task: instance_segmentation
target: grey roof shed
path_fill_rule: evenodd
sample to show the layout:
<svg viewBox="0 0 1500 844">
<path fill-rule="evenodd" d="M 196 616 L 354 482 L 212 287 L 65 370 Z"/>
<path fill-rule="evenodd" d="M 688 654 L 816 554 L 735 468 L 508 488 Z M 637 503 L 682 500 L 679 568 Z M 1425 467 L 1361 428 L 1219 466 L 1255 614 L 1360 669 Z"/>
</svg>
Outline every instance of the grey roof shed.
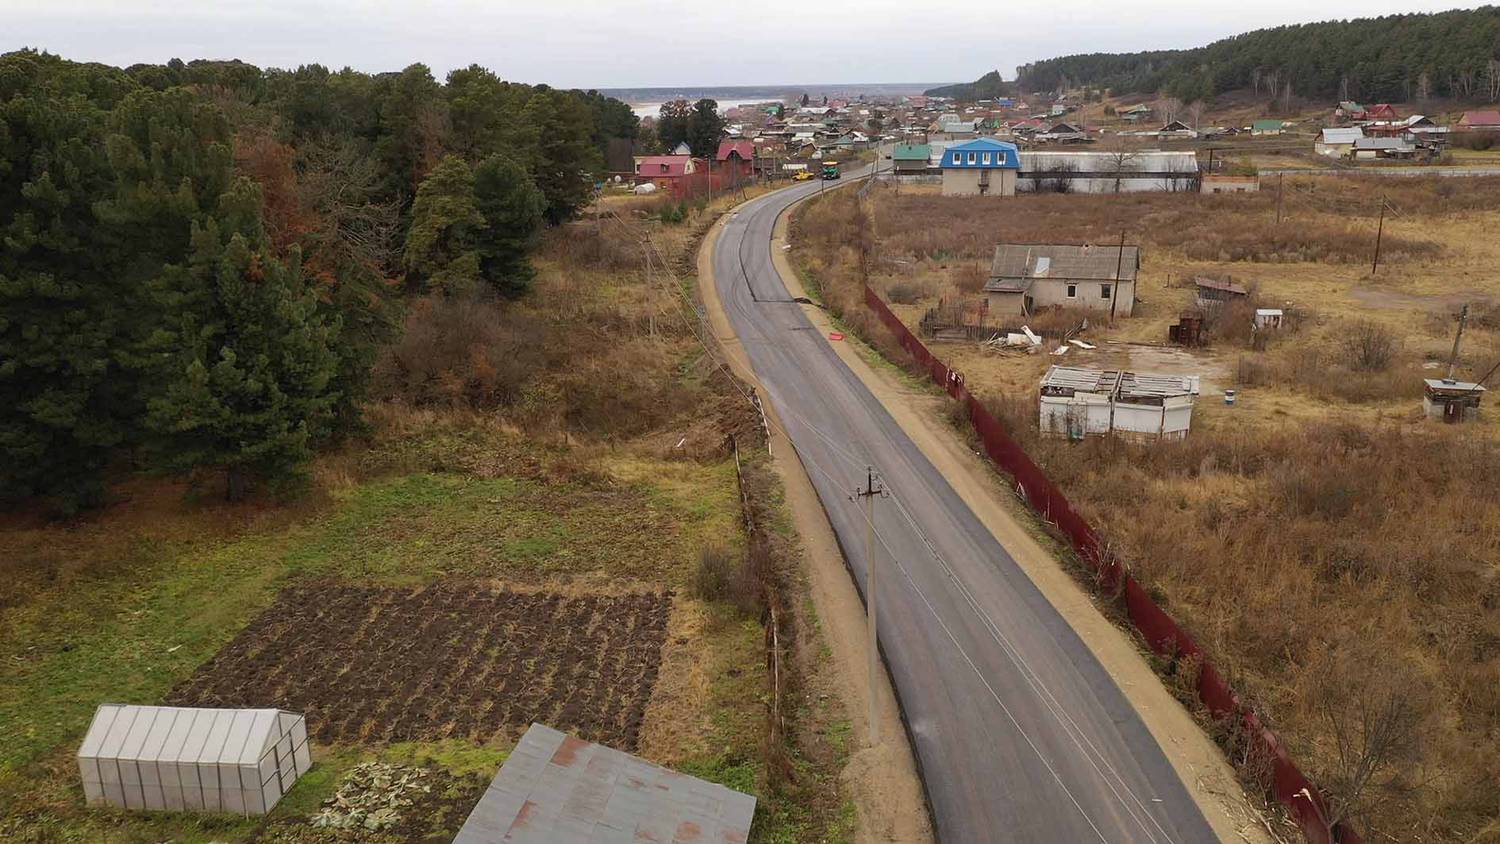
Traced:
<svg viewBox="0 0 1500 844">
<path fill-rule="evenodd" d="M 534 723 L 516 746 L 458 834 L 453 844 L 607 844 L 635 842 L 741 844 L 747 840 L 756 802 L 755 797 L 670 770 L 608 747 L 582 740 Z"/>
</svg>

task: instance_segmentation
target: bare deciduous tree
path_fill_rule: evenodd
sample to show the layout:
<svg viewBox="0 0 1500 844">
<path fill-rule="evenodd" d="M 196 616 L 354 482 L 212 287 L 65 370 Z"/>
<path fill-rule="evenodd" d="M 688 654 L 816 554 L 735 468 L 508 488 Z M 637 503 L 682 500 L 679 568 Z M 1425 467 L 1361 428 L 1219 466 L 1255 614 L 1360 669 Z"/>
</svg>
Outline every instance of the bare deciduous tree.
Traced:
<svg viewBox="0 0 1500 844">
<path fill-rule="evenodd" d="M 299 185 L 306 202 L 328 221 L 328 235 L 354 258 L 371 266 L 388 270 L 395 267 L 399 251 L 399 209 L 395 203 L 383 203 L 375 200 L 381 180 L 379 166 L 373 158 L 365 155 L 349 140 L 320 139 L 304 144 L 301 151 L 303 170 Z"/>
<path fill-rule="evenodd" d="M 1398 345 L 1396 336 L 1390 329 L 1379 323 L 1369 320 L 1356 321 L 1349 329 L 1343 341 L 1346 363 L 1353 370 L 1365 372 L 1379 372 L 1388 369 L 1395 357 Z"/>
<path fill-rule="evenodd" d="M 1423 738 L 1423 726 L 1429 708 L 1430 684 L 1410 662 L 1384 648 L 1375 633 L 1368 631 L 1360 634 L 1342 633 L 1310 666 L 1315 673 L 1312 689 L 1314 708 L 1327 727 L 1335 752 L 1320 780 L 1328 801 L 1328 825 L 1367 815 L 1377 804 L 1401 797 L 1406 788 L 1404 765 L 1417 757 Z"/>
</svg>

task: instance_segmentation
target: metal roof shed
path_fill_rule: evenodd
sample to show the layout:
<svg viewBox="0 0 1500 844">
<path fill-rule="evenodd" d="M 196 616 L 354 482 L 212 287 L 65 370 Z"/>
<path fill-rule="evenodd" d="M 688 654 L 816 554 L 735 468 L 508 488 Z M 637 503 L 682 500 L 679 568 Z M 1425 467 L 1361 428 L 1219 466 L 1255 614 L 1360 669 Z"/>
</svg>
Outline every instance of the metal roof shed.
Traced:
<svg viewBox="0 0 1500 844">
<path fill-rule="evenodd" d="M 265 815 L 312 764 L 304 716 L 274 709 L 216 709 L 106 704 L 99 707 L 77 755 L 85 796 L 90 805 L 109 805 L 133 809 L 231 812 L 246 815 Z"/>
<path fill-rule="evenodd" d="M 533 724 L 521 739 L 455 838 L 455 844 L 489 844 L 506 841 L 515 844 L 607 844 L 631 842 L 746 844 L 756 802 L 755 797 L 659 766 L 634 756 L 573 737 L 540 724 Z"/>
</svg>

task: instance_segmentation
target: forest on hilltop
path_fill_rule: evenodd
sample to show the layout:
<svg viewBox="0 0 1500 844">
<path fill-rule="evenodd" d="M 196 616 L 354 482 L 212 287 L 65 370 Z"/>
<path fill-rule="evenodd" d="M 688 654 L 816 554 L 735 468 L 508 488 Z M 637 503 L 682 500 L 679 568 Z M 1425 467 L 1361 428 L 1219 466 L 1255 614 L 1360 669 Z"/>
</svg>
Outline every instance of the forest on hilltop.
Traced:
<svg viewBox="0 0 1500 844">
<path fill-rule="evenodd" d="M 1018 84 L 1025 91 L 1048 91 L 1082 86 L 1104 88 L 1115 94 L 1165 94 L 1189 102 L 1233 90 L 1248 89 L 1273 95 L 1369 101 L 1420 101 L 1433 97 L 1493 101 L 1500 99 L 1500 7 L 1486 7 L 1429 14 L 1409 14 L 1276 27 L 1249 32 L 1193 49 L 1073 55 L 1029 63 L 1018 68 Z"/>
<path fill-rule="evenodd" d="M 625 103 L 598 94 L 505 82 L 478 64 L 452 72 L 440 83 L 424 64 L 376 75 L 310 65 L 291 70 L 263 69 L 236 61 L 195 61 L 117 68 L 27 50 L 0 55 L 0 506 L 42 501 L 61 513 L 101 504 L 111 468 L 217 474 L 235 499 L 257 480 L 272 487 L 297 480 L 315 450 L 361 429 L 360 410 L 376 355 L 397 334 L 408 301 L 418 297 L 515 296 L 526 290 L 533 273 L 529 258 L 542 227 L 567 221 L 591 197 L 611 138 L 635 138 L 639 122 Z"/>
</svg>

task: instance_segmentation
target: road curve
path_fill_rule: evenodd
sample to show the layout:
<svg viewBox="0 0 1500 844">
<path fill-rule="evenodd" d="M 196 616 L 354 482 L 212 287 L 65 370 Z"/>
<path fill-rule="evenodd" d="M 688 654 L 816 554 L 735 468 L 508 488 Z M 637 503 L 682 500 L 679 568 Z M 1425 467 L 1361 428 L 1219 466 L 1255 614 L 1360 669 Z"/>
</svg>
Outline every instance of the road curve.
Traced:
<svg viewBox="0 0 1500 844">
<path fill-rule="evenodd" d="M 940 842 L 1211 842 L 1215 835 L 1144 724 L 1091 652 L 854 373 L 849 370 L 790 297 L 769 256 L 774 221 L 788 206 L 822 187 L 812 182 L 749 201 L 727 220 L 715 243 L 713 265 L 717 290 L 732 326 L 823 502 L 862 593 L 866 589 L 863 513 L 849 497 L 864 481 L 866 465 L 873 466 L 893 495 L 877 503 L 875 559 L 880 644 L 911 734 Z"/>
</svg>

